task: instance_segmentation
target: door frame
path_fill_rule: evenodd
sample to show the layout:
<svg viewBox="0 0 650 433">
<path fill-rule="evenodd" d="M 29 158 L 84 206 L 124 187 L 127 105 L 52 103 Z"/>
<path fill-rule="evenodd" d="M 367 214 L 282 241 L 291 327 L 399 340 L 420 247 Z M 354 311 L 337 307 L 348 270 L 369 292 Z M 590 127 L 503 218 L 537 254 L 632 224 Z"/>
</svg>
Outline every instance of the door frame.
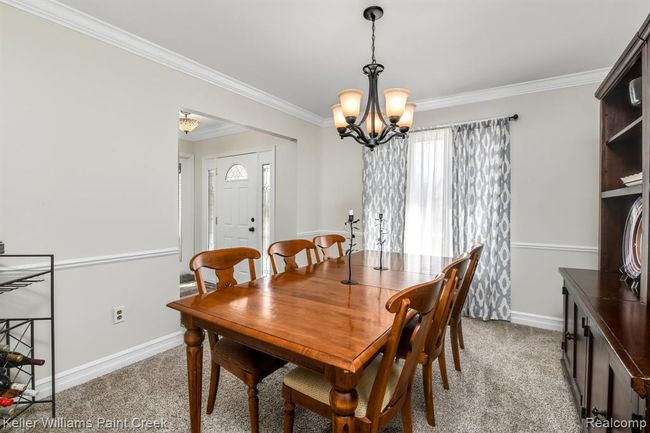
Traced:
<svg viewBox="0 0 650 433">
<path fill-rule="evenodd" d="M 195 154 L 183 152 L 178 152 L 178 163 L 180 164 L 182 160 L 186 160 L 192 168 L 192 181 L 191 185 L 192 189 L 192 214 L 194 214 L 196 207 L 196 183 L 195 181 L 196 177 Z M 192 255 L 196 253 L 196 218 L 192 218 L 192 235 L 191 239 L 192 249 Z M 189 263 L 191 257 L 183 258 L 182 255 L 182 241 L 179 247 L 179 253 L 178 251 L 179 262 L 184 263 L 182 262 Z M 182 213 L 181 205 L 183 204 L 177 201 L 177 207 L 179 210 L 179 214 Z M 182 220 L 177 222 L 177 225 L 182 229 Z M 182 195 L 182 191 L 177 191 L 177 197 Z M 181 235 L 181 241 L 183 238 L 181 233 Z"/>
<path fill-rule="evenodd" d="M 262 170 L 259 157 L 262 152 L 271 152 L 271 208 L 271 225 L 270 223 L 271 232 L 270 237 L 273 242 L 276 229 L 276 215 L 275 211 L 276 189 L 276 144 L 273 145 L 254 147 L 245 151 L 228 151 L 203 155 L 201 159 L 201 227 L 200 231 L 201 235 L 201 244 L 202 251 L 206 251 L 208 247 L 208 232 L 207 228 L 208 220 L 208 209 L 207 196 L 208 192 L 207 161 L 228 157 L 250 154 L 256 154 L 258 159 L 256 168 L 260 185 L 262 178 Z M 261 200 L 258 200 L 256 207 L 256 213 L 261 216 Z"/>
</svg>

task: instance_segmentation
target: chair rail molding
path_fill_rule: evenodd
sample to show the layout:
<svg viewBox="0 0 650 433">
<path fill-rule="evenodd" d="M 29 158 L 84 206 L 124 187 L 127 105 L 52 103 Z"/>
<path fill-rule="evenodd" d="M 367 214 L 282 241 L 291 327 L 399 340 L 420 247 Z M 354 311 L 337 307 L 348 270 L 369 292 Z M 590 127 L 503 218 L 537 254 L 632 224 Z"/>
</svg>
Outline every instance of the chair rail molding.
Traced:
<svg viewBox="0 0 650 433">
<path fill-rule="evenodd" d="M 570 245 L 560 244 L 537 243 L 515 242 L 511 242 L 511 248 L 516 249 L 542 250 L 551 251 L 577 252 L 578 253 L 590 253 L 597 254 L 598 250 L 597 246 Z"/>
<path fill-rule="evenodd" d="M 40 17 L 86 35 L 173 69 L 209 83 L 313 124 L 320 126 L 323 121 L 322 117 L 312 112 L 195 61 L 85 13 L 54 0 L 0 0 L 0 2 Z"/>
<path fill-rule="evenodd" d="M 179 251 L 178 247 L 172 247 L 168 248 L 156 249 L 106 255 L 75 258 L 55 261 L 54 267 L 56 271 L 83 267 L 101 265 L 105 264 L 131 261 L 178 255 Z M 47 268 L 50 264 L 44 263 L 38 263 L 24 264 L 2 269 L 6 270 L 18 270 Z"/>
</svg>

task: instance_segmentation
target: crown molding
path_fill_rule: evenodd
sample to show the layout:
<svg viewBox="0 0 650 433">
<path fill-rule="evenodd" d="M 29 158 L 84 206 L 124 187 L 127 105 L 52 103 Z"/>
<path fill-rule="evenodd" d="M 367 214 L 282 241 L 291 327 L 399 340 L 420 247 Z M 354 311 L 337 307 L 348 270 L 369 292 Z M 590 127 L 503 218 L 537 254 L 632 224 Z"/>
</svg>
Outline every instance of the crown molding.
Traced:
<svg viewBox="0 0 650 433">
<path fill-rule="evenodd" d="M 322 117 L 305 109 L 220 72 L 110 24 L 54 0 L 0 0 L 0 2 L 40 17 L 145 58 L 242 96 L 313 124 L 321 125 L 323 121 Z"/>
<path fill-rule="evenodd" d="M 203 128 L 199 127 L 196 131 L 191 132 L 188 134 L 179 134 L 179 138 L 189 141 L 196 142 L 209 139 L 251 131 L 251 129 L 238 125 L 218 125 L 208 128 Z"/>
<path fill-rule="evenodd" d="M 593 70 L 536 80 L 468 92 L 416 101 L 416 112 L 419 112 L 455 106 L 488 101 L 521 95 L 549 91 L 566 88 L 601 83 L 611 68 L 602 68 Z M 333 120 L 327 117 L 322 124 L 323 128 L 333 126 Z"/>
<path fill-rule="evenodd" d="M 611 68 L 598 69 L 518 83 L 441 97 L 427 99 L 416 101 L 417 106 L 416 111 L 425 111 L 442 108 L 480 102 L 533 93 L 543 92 L 566 88 L 599 83 L 601 83 Z"/>
</svg>

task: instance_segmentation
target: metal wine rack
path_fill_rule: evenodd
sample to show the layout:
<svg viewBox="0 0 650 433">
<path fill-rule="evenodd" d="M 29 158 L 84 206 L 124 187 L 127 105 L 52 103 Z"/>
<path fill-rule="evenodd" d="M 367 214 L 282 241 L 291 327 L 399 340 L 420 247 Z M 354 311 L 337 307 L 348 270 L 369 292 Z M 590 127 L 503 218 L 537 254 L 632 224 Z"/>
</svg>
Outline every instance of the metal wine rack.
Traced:
<svg viewBox="0 0 650 433">
<path fill-rule="evenodd" d="M 6 422 L 0 422 L 0 429 L 23 414 L 34 405 L 51 404 L 51 415 L 55 418 L 56 410 L 55 377 L 55 344 L 54 321 L 54 255 L 17 255 L 1 254 L 0 259 L 11 258 L 33 259 L 37 260 L 48 259 L 48 265 L 39 265 L 34 269 L 18 269 L 9 267 L 8 263 L 2 263 L 3 267 L 0 271 L 0 296 L 15 291 L 23 289 L 37 283 L 46 283 L 49 279 L 49 316 L 0 318 L 0 344 L 8 345 L 10 351 L 17 352 L 31 358 L 37 358 L 41 352 L 36 351 L 35 324 L 42 323 L 49 325 L 50 343 L 50 353 L 49 366 L 51 382 L 51 395 L 47 398 L 38 398 L 35 380 L 36 367 L 32 365 L 21 366 L 7 369 L 7 375 L 14 381 L 18 381 L 27 385 L 31 392 L 27 391 L 14 399 L 16 407 L 15 413 L 0 419 Z M 0 397 L 6 394 L 0 391 Z M 0 363 L 0 367 L 6 367 Z"/>
</svg>

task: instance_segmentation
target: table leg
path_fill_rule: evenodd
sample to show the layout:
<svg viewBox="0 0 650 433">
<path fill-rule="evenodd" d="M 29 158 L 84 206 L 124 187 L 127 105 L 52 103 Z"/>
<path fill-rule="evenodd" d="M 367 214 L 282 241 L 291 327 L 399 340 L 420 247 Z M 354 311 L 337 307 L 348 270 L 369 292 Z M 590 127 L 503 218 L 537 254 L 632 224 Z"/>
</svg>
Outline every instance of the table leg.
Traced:
<svg viewBox="0 0 650 433">
<path fill-rule="evenodd" d="M 330 393 L 330 403 L 332 410 L 332 433 L 354 433 L 355 429 L 355 413 L 358 403 L 358 395 L 356 390 L 357 380 L 356 376 L 340 370 L 333 375 L 334 376 L 331 380 L 333 386 Z"/>
<path fill-rule="evenodd" d="M 203 330 L 197 327 L 189 327 L 185 333 L 184 338 L 186 347 L 188 378 L 188 386 L 190 413 L 191 433 L 200 433 L 201 429 L 201 413 L 202 391 L 202 369 L 203 347 L 204 334 Z"/>
</svg>

